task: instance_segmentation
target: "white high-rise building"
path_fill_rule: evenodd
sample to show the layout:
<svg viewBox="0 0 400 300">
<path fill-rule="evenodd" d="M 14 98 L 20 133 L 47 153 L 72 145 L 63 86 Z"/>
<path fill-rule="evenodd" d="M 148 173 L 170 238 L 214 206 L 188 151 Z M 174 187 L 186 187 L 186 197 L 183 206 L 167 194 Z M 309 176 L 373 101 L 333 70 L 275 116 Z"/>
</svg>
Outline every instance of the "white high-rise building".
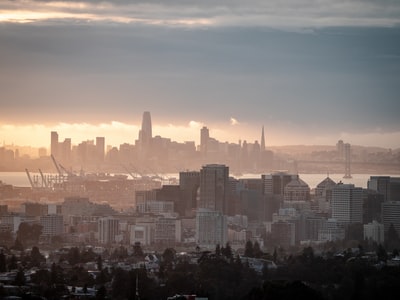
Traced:
<svg viewBox="0 0 400 300">
<path fill-rule="evenodd" d="M 101 218 L 98 220 L 98 224 L 99 242 L 103 244 L 107 244 L 116 242 L 116 237 L 119 233 L 119 220 L 115 218 L 111 217 L 104 217 L 106 218 Z"/>
<path fill-rule="evenodd" d="M 366 224 L 364 226 L 364 239 L 370 239 L 375 242 L 379 244 L 383 244 L 384 240 L 384 225 L 377 222 L 378 221 L 373 221 L 372 223 Z"/>
<path fill-rule="evenodd" d="M 361 187 L 356 187 L 352 184 L 344 184 L 338 183 L 332 190 L 332 218 L 336 219 L 338 222 L 350 224 L 353 223 L 362 223 L 363 191 Z"/>
<path fill-rule="evenodd" d="M 227 240 L 227 217 L 218 211 L 214 211 L 206 209 L 198 209 L 196 215 L 196 240 L 197 244 L 201 247 L 205 247 L 211 249 L 215 248 L 218 244 L 222 246 L 226 244 Z"/>
</svg>

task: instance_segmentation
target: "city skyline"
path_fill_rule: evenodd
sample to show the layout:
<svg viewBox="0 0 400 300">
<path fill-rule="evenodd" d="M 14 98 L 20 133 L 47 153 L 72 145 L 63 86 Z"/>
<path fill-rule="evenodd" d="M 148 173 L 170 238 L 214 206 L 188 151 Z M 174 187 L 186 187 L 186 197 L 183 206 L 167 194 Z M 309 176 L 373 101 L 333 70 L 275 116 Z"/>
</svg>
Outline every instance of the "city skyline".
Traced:
<svg viewBox="0 0 400 300">
<path fill-rule="evenodd" d="M 211 135 L 221 142 L 238 143 L 245 141 L 252 143 L 255 142 L 261 143 L 263 134 L 265 133 L 265 148 L 271 147 L 290 146 L 335 146 L 338 140 L 343 140 L 357 146 L 384 148 L 395 150 L 400 148 L 397 138 L 398 133 L 382 133 L 378 132 L 372 133 L 367 133 L 357 136 L 344 132 L 329 136 L 304 136 L 287 139 L 279 137 L 286 134 L 283 130 L 277 134 L 277 130 L 269 132 L 265 126 L 253 127 L 246 124 L 242 128 L 238 128 L 235 120 L 230 120 L 230 124 L 225 129 L 210 127 L 203 123 L 192 121 L 186 126 L 182 125 L 178 126 L 171 124 L 164 126 L 157 124 L 153 125 L 154 136 L 158 136 L 170 139 L 177 142 L 195 142 L 196 146 L 200 146 L 201 136 L 201 129 L 205 127 L 209 130 Z M 114 121 L 108 124 L 104 123 L 99 124 L 77 123 L 70 124 L 62 123 L 52 126 L 48 126 L 36 124 L 17 125 L 11 124 L 0 125 L 0 132 L 3 146 L 16 146 L 51 149 L 49 136 L 51 132 L 57 132 L 61 139 L 70 139 L 73 146 L 85 141 L 95 141 L 97 137 L 102 136 L 105 140 L 105 145 L 116 147 L 126 143 L 134 145 L 140 134 L 142 121 L 138 121 L 137 124 L 128 124 Z M 29 132 L 29 137 L 25 134 Z"/>
<path fill-rule="evenodd" d="M 2 64 L 0 87 L 2 91 L 0 119 L 0 140 L 6 144 L 29 145 L 48 148 L 48 132 L 57 131 L 61 137 L 69 137 L 75 142 L 105 136 L 107 144 L 133 143 L 138 135 L 142 111 L 151 111 L 153 119 L 153 134 L 179 141 L 199 141 L 199 129 L 206 125 L 216 139 L 231 142 L 260 140 L 260 130 L 264 125 L 266 146 L 303 144 L 307 145 L 334 144 L 341 138 L 355 145 L 376 146 L 396 149 L 400 147 L 399 93 L 400 47 L 400 4 L 390 1 L 348 1 L 344 3 L 302 1 L 279 3 L 275 1 L 215 2 L 174 1 L 168 5 L 161 2 L 124 1 L 96 3 L 84 0 L 71 2 L 45 1 L 8 1 L 0 4 L 0 57 Z"/>
</svg>

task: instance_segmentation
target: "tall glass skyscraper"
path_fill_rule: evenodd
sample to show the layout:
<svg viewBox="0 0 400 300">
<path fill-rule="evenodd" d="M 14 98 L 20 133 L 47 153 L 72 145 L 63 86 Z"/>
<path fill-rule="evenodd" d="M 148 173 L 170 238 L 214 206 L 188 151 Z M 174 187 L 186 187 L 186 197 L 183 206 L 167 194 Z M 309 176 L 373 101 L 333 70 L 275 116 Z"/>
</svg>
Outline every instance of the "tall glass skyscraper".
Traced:
<svg viewBox="0 0 400 300">
<path fill-rule="evenodd" d="M 139 133 L 139 140 L 140 146 L 142 151 L 146 152 L 150 150 L 152 138 L 152 125 L 150 112 L 147 111 L 143 113 L 142 124 L 141 129 Z"/>
</svg>

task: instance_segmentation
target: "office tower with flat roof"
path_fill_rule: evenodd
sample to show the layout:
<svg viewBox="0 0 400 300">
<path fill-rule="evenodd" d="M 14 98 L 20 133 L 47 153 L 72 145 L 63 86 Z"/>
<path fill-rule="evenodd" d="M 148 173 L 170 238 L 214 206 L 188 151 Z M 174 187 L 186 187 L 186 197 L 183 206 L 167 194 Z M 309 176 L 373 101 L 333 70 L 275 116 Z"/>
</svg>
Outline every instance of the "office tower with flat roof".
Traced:
<svg viewBox="0 0 400 300">
<path fill-rule="evenodd" d="M 384 196 L 384 201 L 400 201 L 400 177 L 380 176 L 371 176 L 369 180 L 368 181 L 368 189 L 370 189 L 376 191 Z"/>
<path fill-rule="evenodd" d="M 359 187 L 356 187 L 352 184 L 344 184 L 338 183 L 332 190 L 332 218 L 336 219 L 339 222 L 348 224 L 355 223 L 362 223 L 363 211 L 363 189 Z"/>
<path fill-rule="evenodd" d="M 69 164 L 71 162 L 72 150 L 71 142 L 71 138 L 67 138 L 61 143 L 59 143 L 58 152 L 58 158 L 61 162 L 65 164 Z"/>
<path fill-rule="evenodd" d="M 284 190 L 285 186 L 294 179 L 298 179 L 298 175 L 289 174 L 285 172 L 277 172 L 270 175 L 262 175 L 264 194 L 274 195 L 277 196 L 281 196 L 283 200 Z"/>
<path fill-rule="evenodd" d="M 185 216 L 189 216 L 194 214 L 194 211 L 197 207 L 197 200 L 200 184 L 200 172 L 196 171 L 188 171 L 184 172 L 179 172 L 179 185 L 181 192 L 182 201 L 185 207 Z"/>
<path fill-rule="evenodd" d="M 46 236 L 58 236 L 63 234 L 64 227 L 63 220 L 63 216 L 61 215 L 54 214 L 51 214 L 40 217 L 40 221 L 42 228 L 42 234 Z"/>
<path fill-rule="evenodd" d="M 105 138 L 103 137 L 96 137 L 96 149 L 97 161 L 98 163 L 102 163 L 104 161 L 105 155 Z"/>
<path fill-rule="evenodd" d="M 221 246 L 226 244 L 227 240 L 228 231 L 227 226 L 227 217 L 218 211 L 214 211 L 207 209 L 201 208 L 197 210 L 196 217 L 196 242 L 200 247 L 204 247 L 210 249 L 215 249 L 216 245 L 220 245 Z"/>
<path fill-rule="evenodd" d="M 368 189 L 363 189 L 363 224 L 366 224 L 375 221 L 381 222 L 382 212 L 382 204 L 384 201 L 384 196 L 378 192 L 374 190 Z"/>
<path fill-rule="evenodd" d="M 119 233 L 119 220 L 115 218 L 111 217 L 103 217 L 105 218 L 100 218 L 98 221 L 99 243 L 104 244 L 111 244 L 116 242 L 116 238 Z"/>
<path fill-rule="evenodd" d="M 386 234 L 392 224 L 398 234 L 400 237 L 400 201 L 387 201 L 382 203 L 382 222 L 384 226 L 384 230 Z"/>
<path fill-rule="evenodd" d="M 223 165 L 213 164 L 203 166 L 200 172 L 200 191 L 199 204 L 200 208 L 204 208 L 209 209 L 214 211 L 218 211 L 226 214 L 227 210 L 227 202 L 230 188 L 229 183 L 229 167 Z"/>
<path fill-rule="evenodd" d="M 57 157 L 59 153 L 58 149 L 59 147 L 59 137 L 57 132 L 56 131 L 52 131 L 51 134 L 51 155 L 54 155 L 52 156 Z"/>
<path fill-rule="evenodd" d="M 208 128 L 204 126 L 201 130 L 200 133 L 200 151 L 204 157 L 205 155 L 206 157 L 208 150 L 208 145 L 210 136 L 209 135 L 209 130 Z"/>
</svg>

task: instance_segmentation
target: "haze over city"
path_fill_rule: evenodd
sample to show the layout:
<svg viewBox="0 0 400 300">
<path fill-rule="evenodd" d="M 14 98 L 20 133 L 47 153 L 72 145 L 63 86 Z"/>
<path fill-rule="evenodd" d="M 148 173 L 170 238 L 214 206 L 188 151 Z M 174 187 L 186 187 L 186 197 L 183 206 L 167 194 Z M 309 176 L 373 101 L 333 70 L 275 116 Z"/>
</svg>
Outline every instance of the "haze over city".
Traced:
<svg viewBox="0 0 400 300">
<path fill-rule="evenodd" d="M 170 0 L 1 0 L 0 9 L 0 299 L 191 299 L 195 300 L 268 299 L 400 299 L 400 1 L 392 0 L 267 0 Z"/>
<path fill-rule="evenodd" d="M 107 144 L 118 145 L 125 142 L 133 142 L 138 135 L 142 111 L 151 111 L 153 119 L 153 133 L 179 141 L 199 141 L 199 129 L 204 125 L 210 128 L 211 135 L 222 141 L 236 142 L 240 139 L 252 142 L 260 139 L 260 128 L 265 125 L 266 145 L 311 144 L 334 144 L 340 139 L 359 145 L 400 148 L 399 94 L 400 90 L 400 30 L 399 26 L 400 5 L 394 1 L 348 1 L 339 3 L 306 1 L 287 2 L 239 1 L 177 1 L 165 3 L 156 1 L 121 1 L 96 3 L 92 1 L 5 1 L 0 4 L 0 86 L 1 90 L 0 139 L 6 144 L 49 146 L 49 132 L 53 130 L 77 143 L 100 135 L 106 137 Z"/>
</svg>

